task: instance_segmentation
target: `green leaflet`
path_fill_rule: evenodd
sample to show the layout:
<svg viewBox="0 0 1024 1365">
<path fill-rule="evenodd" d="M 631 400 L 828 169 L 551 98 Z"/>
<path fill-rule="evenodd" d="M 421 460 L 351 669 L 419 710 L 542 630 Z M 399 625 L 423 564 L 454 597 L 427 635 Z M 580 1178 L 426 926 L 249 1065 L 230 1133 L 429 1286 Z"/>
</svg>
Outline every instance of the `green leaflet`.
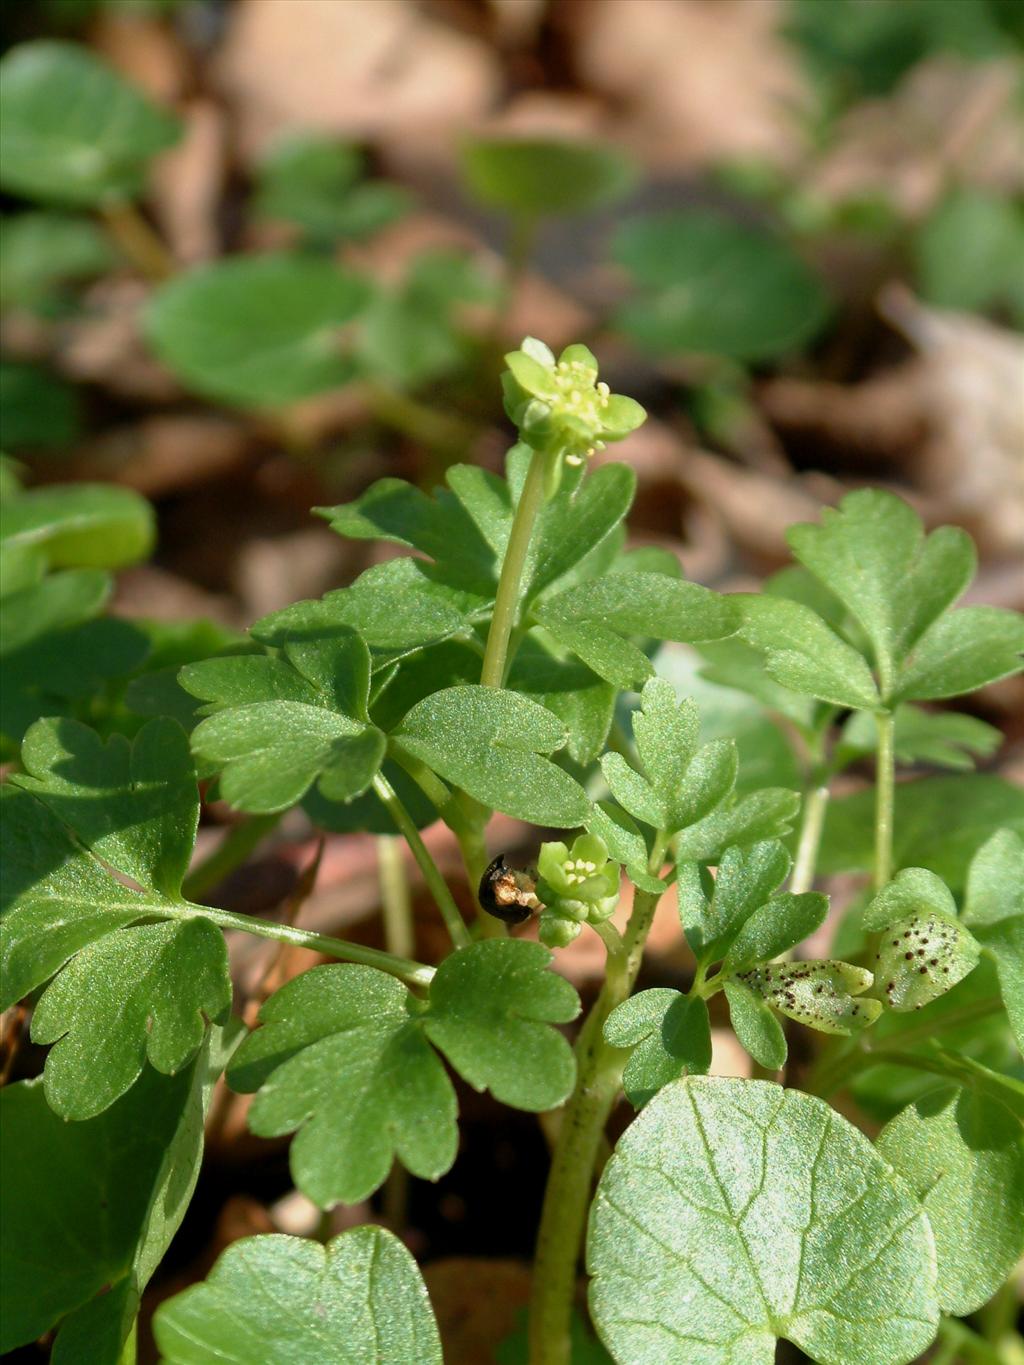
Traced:
<svg viewBox="0 0 1024 1365">
<path fill-rule="evenodd" d="M 343 346 L 342 329 L 364 306 L 368 293 L 366 284 L 330 261 L 313 256 L 271 253 L 233 257 L 196 268 L 159 287 L 143 315 L 146 334 L 157 355 L 196 393 L 243 407 L 276 408 L 345 384 L 354 376 L 354 365 Z"/>
<path fill-rule="evenodd" d="M 709 887 L 703 880 L 695 863 L 681 864 L 678 885 L 680 918 L 690 946 L 703 962 L 709 963 L 724 957 L 744 925 L 760 907 L 770 904 L 773 893 L 790 871 L 791 858 L 781 843 L 776 840 L 755 842 L 750 848 L 729 847 L 720 860 L 717 875 Z"/>
<path fill-rule="evenodd" d="M 894 695 L 895 699 L 942 699 L 970 692 L 1021 670 L 1024 650 L 1024 615 L 1004 609 L 980 606 L 963 608 L 949 613 L 937 621 L 921 639 L 904 668 Z"/>
<path fill-rule="evenodd" d="M 5 189 L 37 199 L 93 206 L 105 201 L 134 198 L 142 188 L 148 160 L 177 141 L 181 129 L 177 119 L 155 106 L 78 43 L 39 41 L 13 47 L 4 58 L 0 102 L 0 181 Z"/>
<path fill-rule="evenodd" d="M 192 848 L 199 800 L 185 735 L 173 721 L 157 719 L 144 726 L 132 745 L 117 737 L 104 747 L 88 729 L 70 721 L 40 722 L 27 736 L 25 754 L 34 771 L 13 778 L 4 790 L 4 1005 L 12 1003 L 58 974 L 35 1006 L 32 1028 L 35 1040 L 54 1043 L 44 1071 L 47 1100 L 63 1117 L 83 1119 L 100 1113 L 135 1083 L 147 1058 L 158 1070 L 174 1073 L 187 1063 L 203 1040 L 207 1018 L 224 1019 L 232 995 L 223 935 L 204 920 L 184 918 L 179 885 Z M 132 891 L 108 872 L 107 863 L 142 887 Z"/>
<path fill-rule="evenodd" d="M 154 542 L 155 520 L 151 504 L 129 489 L 107 484 L 82 484 L 33 489 L 6 502 L 0 511 L 0 540 L 6 549 L 13 545 L 39 547 L 51 567 L 119 568 L 147 557 Z"/>
<path fill-rule="evenodd" d="M 1 1351 L 27 1343 L 60 1324 L 52 1357 L 57 1365 L 117 1365 L 143 1290 L 181 1222 L 197 1179 L 203 1144 L 203 1119 L 215 1081 L 237 1038 L 237 1029 L 213 1030 L 197 1058 L 174 1077 L 163 1077 L 148 1067 L 130 1091 L 99 1116 L 74 1124 L 65 1123 L 45 1102 L 42 1082 L 19 1082 L 4 1089 L 1 1100 L 4 1180 L 0 1189 L 0 1223 L 4 1262 Z"/>
<path fill-rule="evenodd" d="M 831 1034 L 847 1035 L 855 1033 L 873 1024 L 883 1009 L 879 1000 L 864 997 L 864 993 L 873 985 L 873 977 L 870 971 L 839 960 L 810 960 L 756 967 L 737 973 L 737 981 L 781 1013 L 811 1028 Z"/>
<path fill-rule="evenodd" d="M 773 679 L 797 693 L 803 693 L 840 707 L 873 710 L 880 704 L 879 694 L 870 670 L 861 655 L 805 604 L 782 596 L 744 594 L 736 597 L 743 614 L 740 636 L 765 654 L 765 668 Z"/>
<path fill-rule="evenodd" d="M 187 665 L 178 676 L 184 689 L 210 703 L 215 712 L 193 730 L 192 747 L 207 771 L 221 772 L 221 791 L 225 799 L 242 810 L 269 813 L 289 808 L 303 797 L 315 781 L 325 798 L 345 803 L 368 789 L 384 757 L 385 739 L 380 730 L 366 722 L 370 675 L 370 653 L 360 637 L 343 625 L 333 627 L 314 640 L 286 635 L 280 658 L 245 655 Z"/>
<path fill-rule="evenodd" d="M 485 804 L 535 824 L 566 828 L 582 823 L 591 805 L 580 785 L 547 757 L 566 743 L 567 734 L 560 721 L 544 707 L 513 692 L 479 686 L 455 686 L 429 696 L 412 708 L 393 735 L 402 748 L 429 765 L 434 771 Z"/>
<path fill-rule="evenodd" d="M 259 1091 L 249 1115 L 253 1132 L 272 1137 L 299 1129 L 290 1157 L 296 1185 L 321 1206 L 364 1200 L 384 1181 L 395 1157 L 420 1178 L 438 1179 L 453 1163 L 457 1145 L 455 1092 L 432 1043 L 468 1082 L 513 1106 L 538 1111 L 558 1106 L 572 1089 L 575 1069 L 569 1045 L 549 1024 L 568 1022 L 579 1010 L 578 998 L 566 981 L 547 970 L 551 953 L 536 943 L 506 940 L 482 942 L 450 955 L 439 965 L 425 1005 L 394 979 L 361 965 L 312 968 L 276 993 L 260 1011 L 261 1026 L 241 1047 L 228 1073 L 231 1084 L 240 1091 Z"/>
<path fill-rule="evenodd" d="M 751 1057 L 760 1065 L 770 1070 L 780 1070 L 787 1060 L 788 1051 L 786 1039 L 781 1025 L 765 1000 L 740 981 L 731 979 L 724 982 L 724 992 L 728 1002 L 732 1026 L 738 1040 Z"/>
<path fill-rule="evenodd" d="M 46 306 L 63 287 L 102 274 L 115 263 L 117 256 L 100 226 L 84 216 L 74 216 L 51 212 L 22 212 L 15 215 L 5 215 L 0 236 L 0 308 L 21 307 L 33 309 Z"/>
<path fill-rule="evenodd" d="M 930 1091 L 891 1120 L 877 1138 L 877 1148 L 921 1199 L 935 1237 L 938 1266 L 938 1300 L 943 1311 L 960 1317 L 981 1307 L 1002 1285 L 1024 1250 L 1024 1136 L 1019 1119 L 996 1100 L 982 1092 L 952 1086 Z"/>
<path fill-rule="evenodd" d="M 977 853 L 969 868 L 963 918 L 986 953 L 995 960 L 1002 998 L 1019 1048 L 1024 1052 L 1024 840 L 1010 829 L 1003 829 L 994 834 Z"/>
<path fill-rule="evenodd" d="M 613 258 L 629 272 L 638 287 L 638 296 L 619 308 L 617 325 L 645 349 L 657 354 L 693 352 L 750 360 L 768 359 L 799 347 L 821 329 L 831 308 L 823 287 L 785 240 L 713 209 L 702 207 L 627 221 L 616 233 L 612 246 Z"/>
<path fill-rule="evenodd" d="M 686 997 L 671 989 L 655 988 L 636 993 L 614 1009 L 605 1023 L 604 1038 L 616 1047 L 633 1049 L 623 1073 L 623 1087 L 626 1095 L 635 1108 L 641 1108 L 665 1085 L 683 1075 L 706 1073 L 710 1066 L 712 1053 L 709 1014 L 703 999 Z"/>
<path fill-rule="evenodd" d="M 922 867 L 936 874 L 955 891 L 964 886 L 970 861 L 994 830 L 1003 827 L 1024 833 L 1024 795 L 1016 785 L 988 773 L 946 777 L 930 777 L 896 784 L 893 851 L 895 868 Z M 820 874 L 870 870 L 873 858 L 874 792 L 867 790 L 830 800 L 818 863 Z"/>
<path fill-rule="evenodd" d="M 800 801 L 794 793 L 769 788 L 735 801 L 734 792 L 739 762 L 733 740 L 714 740 L 697 750 L 697 713 L 692 701 L 677 701 L 672 685 L 655 677 L 644 684 L 640 712 L 634 714 L 634 726 L 643 773 L 637 771 L 617 751 L 603 755 L 601 768 L 612 794 L 626 812 L 654 828 L 681 835 L 676 842 L 677 858 L 711 861 L 728 845 L 753 842 L 785 833 Z M 626 866 L 636 865 L 636 855 L 631 852 Z M 604 814 L 599 814 L 598 824 L 604 824 Z M 595 825 L 594 833 L 604 833 Z"/>
<path fill-rule="evenodd" d="M 904 1365 L 929 1346 L 938 1326 L 933 1235 L 917 1198 L 853 1126 L 818 1099 L 768 1083 L 711 1077 L 691 1077 L 665 1087 L 628 1128 L 602 1175 L 590 1218 L 587 1252 L 591 1310 L 601 1338 L 617 1358 L 633 1365 L 719 1365 L 726 1359 L 766 1365 L 774 1360 L 776 1337 L 791 1340 L 822 1365 Z"/>
<path fill-rule="evenodd" d="M 628 191 L 636 177 L 635 167 L 619 150 L 608 146 L 550 139 L 489 138 L 468 142 L 462 150 L 462 170 L 470 191 L 489 206 L 527 217 L 578 212 L 614 201 Z"/>
<path fill-rule="evenodd" d="M 952 770 L 969 771 L 975 766 L 975 759 L 992 757 L 1002 743 L 1002 731 L 974 717 L 953 711 L 928 711 L 908 703 L 898 705 L 894 713 L 894 752 L 897 763 L 909 765 L 919 763 Z M 857 758 L 877 751 L 877 727 L 873 716 L 862 712 L 851 715 L 842 727 L 841 738 L 833 759 L 834 765 L 843 767 Z"/>
<path fill-rule="evenodd" d="M 308 1240 L 276 1234 L 243 1238 L 223 1252 L 207 1279 L 162 1304 L 153 1323 L 156 1340 L 166 1365 L 212 1365 L 230 1359 L 286 1365 L 374 1365 L 387 1361 L 442 1365 L 441 1344 L 426 1290 L 412 1256 L 395 1236 L 381 1227 L 366 1226 L 349 1229 L 324 1246 Z"/>
<path fill-rule="evenodd" d="M 638 688 L 653 675 L 653 668 L 645 654 L 628 637 L 686 642 L 712 640 L 731 634 L 740 621 L 733 601 L 695 584 L 667 578 L 662 572 L 622 571 L 578 585 L 544 601 L 534 615 L 559 643 L 572 650 L 594 671 L 619 688 Z"/>
</svg>

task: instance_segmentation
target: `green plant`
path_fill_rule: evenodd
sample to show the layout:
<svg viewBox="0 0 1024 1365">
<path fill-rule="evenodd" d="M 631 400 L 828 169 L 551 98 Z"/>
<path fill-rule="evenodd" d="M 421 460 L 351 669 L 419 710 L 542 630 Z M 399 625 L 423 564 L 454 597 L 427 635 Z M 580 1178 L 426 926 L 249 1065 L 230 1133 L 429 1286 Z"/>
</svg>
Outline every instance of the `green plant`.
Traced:
<svg viewBox="0 0 1024 1365">
<path fill-rule="evenodd" d="M 449 1071 L 515 1109 L 558 1114 L 527 1328 L 532 1365 L 560 1365 L 595 1348 L 571 1314 L 585 1240 L 592 1321 L 604 1346 L 624 1364 L 771 1359 L 780 1336 L 827 1365 L 911 1362 L 939 1335 L 994 1360 L 997 1350 L 963 1321 L 1000 1290 L 1024 1244 L 1024 1097 L 1006 1027 L 1024 1042 L 1024 810 L 1018 792 L 985 775 L 895 782 L 896 757 L 964 767 L 993 744 L 989 728 L 921 707 L 1019 671 L 1024 622 L 1009 610 L 953 606 L 974 575 L 974 546 L 959 529 L 924 532 L 916 513 L 892 494 L 862 490 L 789 535 L 796 563 L 759 594 L 721 595 L 681 579 L 672 555 L 623 548 L 635 477 L 625 464 L 588 465 L 595 446 L 625 437 L 645 416 L 633 400 L 608 393 L 589 350 L 527 341 L 507 358 L 505 405 L 520 434 L 503 477 L 455 464 L 432 497 L 397 479 L 380 480 L 353 503 L 317 510 L 341 537 L 386 539 L 406 551 L 319 600 L 299 602 L 254 623 L 247 643 L 192 630 L 173 640 L 129 625 L 136 652 L 102 653 L 109 694 L 80 673 L 108 584 L 107 571 L 146 553 L 151 530 L 145 503 L 116 489 L 8 490 L 0 530 L 18 702 L 6 727 L 19 758 L 4 786 L 4 1005 L 29 1001 L 34 1041 L 49 1048 L 42 1077 L 4 1090 L 5 1349 L 57 1328 L 54 1361 L 131 1362 L 140 1296 L 182 1218 L 200 1168 L 203 1119 L 217 1077 L 253 1098 L 249 1127 L 262 1136 L 290 1135 L 293 1181 L 322 1208 L 369 1198 L 395 1164 L 434 1180 L 456 1159 L 459 1109 Z M 416 1265 L 390 1232 L 363 1226 L 323 1246 L 276 1234 L 236 1243 L 205 1280 L 160 1307 L 154 1329 L 164 1360 L 187 1365 L 242 1353 L 247 1360 L 440 1361 L 438 1333 Z M 298 805 L 323 829 L 370 829 L 407 840 L 452 943 L 436 964 L 203 904 L 204 866 L 189 871 L 200 807 L 198 777 L 246 817 L 215 855 L 219 872 L 238 862 L 272 821 Z M 705 656 L 705 693 L 742 688 L 793 736 L 804 790 L 741 780 L 736 739 L 703 734 L 700 709 L 655 672 L 660 641 L 689 642 Z M 486 829 L 495 810 L 537 826 L 538 879 L 515 878 L 524 922 L 538 907 L 542 945 L 510 934 L 485 908 L 469 924 L 418 831 L 439 817 L 456 835 L 473 886 L 487 870 Z M 271 994 L 249 1034 L 232 1015 L 225 929 L 312 948 L 328 959 Z M 672 886 L 694 965 L 686 989 L 635 989 L 655 908 Z M 828 957 L 806 957 L 801 945 L 825 923 L 829 900 L 812 888 L 819 865 L 873 872 L 874 894 L 854 905 Z M 592 929 L 607 953 L 604 981 L 571 1046 L 561 1031 L 581 1010 L 551 951 Z M 914 1086 L 874 1143 L 824 1098 L 846 1086 L 873 1112 L 870 1079 L 883 1066 Z M 712 1077 L 711 1020 L 724 1010 L 765 1080 Z M 875 794 L 829 805 L 834 776 L 865 756 L 876 765 Z M 639 1112 L 600 1171 L 606 1123 L 621 1089 Z M 987 784 L 972 813 L 938 784 Z M 633 889 L 628 921 L 611 919 L 625 878 Z M 78 674 L 78 688 L 59 683 L 61 658 Z"/>
</svg>

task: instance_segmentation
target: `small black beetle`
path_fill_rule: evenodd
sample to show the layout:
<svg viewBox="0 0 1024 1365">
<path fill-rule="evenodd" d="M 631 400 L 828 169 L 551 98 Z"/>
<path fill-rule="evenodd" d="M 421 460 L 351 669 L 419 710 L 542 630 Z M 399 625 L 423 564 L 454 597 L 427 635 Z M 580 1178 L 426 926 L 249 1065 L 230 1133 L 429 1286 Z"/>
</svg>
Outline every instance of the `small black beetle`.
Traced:
<svg viewBox="0 0 1024 1365">
<path fill-rule="evenodd" d="M 509 924 L 523 923 L 541 906 L 534 892 L 535 883 L 527 874 L 514 870 L 506 863 L 504 855 L 500 854 L 489 865 L 482 876 L 478 890 L 478 899 L 481 906 L 487 913 Z"/>
</svg>

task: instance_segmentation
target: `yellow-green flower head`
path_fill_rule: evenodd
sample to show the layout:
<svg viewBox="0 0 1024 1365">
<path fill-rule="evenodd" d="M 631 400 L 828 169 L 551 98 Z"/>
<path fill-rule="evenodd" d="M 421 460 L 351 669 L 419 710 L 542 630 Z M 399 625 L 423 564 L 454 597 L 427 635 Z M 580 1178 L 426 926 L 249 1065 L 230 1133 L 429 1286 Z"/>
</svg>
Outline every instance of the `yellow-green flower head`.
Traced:
<svg viewBox="0 0 1024 1365">
<path fill-rule="evenodd" d="M 571 851 L 563 842 L 552 842 L 542 845 L 538 861 L 537 897 L 545 907 L 541 920 L 541 928 L 553 918 L 578 924 L 585 922 L 598 923 L 607 919 L 614 910 L 619 898 L 620 870 L 618 863 L 609 861 L 607 848 L 599 836 L 584 834 L 575 839 Z"/>
<path fill-rule="evenodd" d="M 642 406 L 629 397 L 610 393 L 608 385 L 598 380 L 598 366 L 594 356 L 583 344 L 570 345 L 557 359 L 542 341 L 527 337 L 519 350 L 506 354 L 507 372 L 502 376 L 506 412 L 519 429 L 523 440 L 536 450 L 564 452 L 567 463 L 578 464 L 608 442 L 620 440 L 644 422 L 646 414 Z"/>
</svg>

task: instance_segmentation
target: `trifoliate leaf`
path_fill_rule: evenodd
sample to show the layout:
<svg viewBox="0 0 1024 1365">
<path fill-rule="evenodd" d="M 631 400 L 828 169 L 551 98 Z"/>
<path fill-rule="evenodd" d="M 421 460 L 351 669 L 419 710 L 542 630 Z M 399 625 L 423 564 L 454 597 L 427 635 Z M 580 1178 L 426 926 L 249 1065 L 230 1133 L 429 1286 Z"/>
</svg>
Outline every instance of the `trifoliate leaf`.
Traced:
<svg viewBox="0 0 1024 1365">
<path fill-rule="evenodd" d="M 489 1089 L 500 1102 L 535 1112 L 554 1108 L 568 1097 L 575 1079 L 575 1065 L 569 1043 L 551 1024 L 565 1024 L 577 1016 L 580 1006 L 576 993 L 566 980 L 549 970 L 552 955 L 544 946 L 526 941 L 489 940 L 451 954 L 440 965 L 430 988 L 429 1008 L 424 1021 L 425 1032 L 463 1078 L 479 1090 Z"/>
<path fill-rule="evenodd" d="M 709 1015 L 705 1002 L 697 997 L 687 997 L 672 989 L 656 988 L 639 992 L 622 1003 L 609 1015 L 604 1028 L 605 1039 L 615 1047 L 633 1049 L 623 1073 L 623 1087 L 626 1095 L 635 1108 L 641 1108 L 665 1085 L 683 1075 L 706 1073 L 710 1067 L 712 1051 Z"/>
<path fill-rule="evenodd" d="M 370 677 L 370 653 L 360 637 L 343 625 L 323 630 L 319 639 L 285 635 L 280 658 L 249 655 L 210 660 L 186 666 L 178 677 L 186 691 L 211 703 L 216 712 L 194 728 L 192 748 L 206 770 L 221 773 L 220 792 L 231 805 L 259 814 L 286 809 L 302 798 L 315 781 L 326 799 L 345 802 L 366 791 L 383 761 L 385 742 L 382 732 L 365 721 Z"/>
<path fill-rule="evenodd" d="M 1020 671 L 1024 652 L 1024 615 L 1006 609 L 979 606 L 959 609 L 940 618 L 920 640 L 899 677 L 894 695 L 896 699 L 919 700 L 947 698 L 969 692 Z"/>
<path fill-rule="evenodd" d="M 756 964 L 770 961 L 806 939 L 824 922 L 828 909 L 828 897 L 818 892 L 779 894 L 759 907 L 747 918 L 725 956 L 724 970 L 734 972 Z"/>
<path fill-rule="evenodd" d="M 926 1215 L 912 1190 L 882 1160 L 865 1137 L 823 1101 L 773 1084 L 717 1077 L 689 1077 L 664 1088 L 628 1128 L 602 1175 L 590 1218 L 587 1259 L 591 1275 L 590 1306 L 599 1334 L 616 1358 L 634 1365 L 716 1365 L 725 1360 L 767 1365 L 775 1359 L 776 1338 L 789 1339 L 822 1365 L 904 1365 L 926 1349 L 937 1331 L 934 1244 Z"/>
<path fill-rule="evenodd" d="M 566 733 L 561 722 L 545 708 L 512 692 L 479 686 L 459 686 L 438 692 L 415 705 L 394 733 L 401 746 L 439 774 L 485 804 L 531 823 L 563 828 L 579 825 L 586 817 L 590 804 L 582 788 L 546 756 L 565 745 Z"/>
<path fill-rule="evenodd" d="M 345 1231 L 326 1245 L 277 1233 L 240 1239 L 223 1252 L 207 1279 L 163 1303 L 154 1319 L 154 1334 L 165 1365 L 209 1365 L 232 1358 L 286 1365 L 327 1365 L 373 1365 L 385 1361 L 442 1365 L 441 1344 L 426 1290 L 412 1256 L 394 1235 L 381 1227 L 361 1226 Z"/>
<path fill-rule="evenodd" d="M 223 1019 L 231 1001 L 224 937 L 205 920 L 190 917 L 180 894 L 180 879 L 193 844 L 199 802 L 185 735 L 173 721 L 157 719 L 142 727 L 131 748 L 118 736 L 104 749 L 90 732 L 70 721 L 42 722 L 27 737 L 26 750 L 37 771 L 12 778 L 4 789 L 4 1005 L 14 1002 L 58 973 L 37 1004 L 31 1024 L 35 1040 L 54 1044 L 44 1071 L 47 1100 L 63 1117 L 82 1119 L 102 1112 L 133 1084 L 148 1058 L 158 1070 L 175 1073 L 187 1063 L 203 1039 L 206 1018 Z M 142 888 L 134 891 L 109 871 L 110 867 Z"/>
<path fill-rule="evenodd" d="M 959 528 L 944 527 L 925 537 L 919 515 L 901 499 L 883 490 L 866 489 L 847 494 L 836 509 L 823 508 L 820 524 L 801 524 L 790 528 L 786 537 L 796 557 L 839 599 L 864 630 L 871 644 L 883 690 L 888 698 L 900 664 L 928 628 L 962 593 L 973 576 L 977 559 L 971 538 Z"/>
<path fill-rule="evenodd" d="M 877 1019 L 883 1007 L 878 1000 L 860 998 L 873 982 L 872 972 L 838 960 L 818 960 L 768 965 L 735 973 L 737 980 L 780 1012 L 800 1023 L 826 1033 L 848 1035 L 867 1027 Z"/>
<path fill-rule="evenodd" d="M 60 1324 L 53 1355 L 54 1362 L 89 1361 L 91 1365 L 120 1365 L 122 1346 L 137 1313 L 141 1293 L 180 1225 L 198 1176 L 203 1144 L 203 1118 L 215 1082 L 237 1033 L 213 1029 L 209 1042 L 192 1064 L 171 1079 L 147 1068 L 131 1090 L 100 1116 L 70 1125 L 46 1104 L 42 1081 L 20 1082 L 6 1087 L 1 1097 L 4 1181 L 0 1190 L 0 1221 L 4 1267 L 0 1351 L 28 1343 Z"/>
<path fill-rule="evenodd" d="M 738 980 L 725 980 L 724 991 L 728 1002 L 732 1026 L 738 1040 L 755 1062 L 770 1070 L 780 1070 L 785 1064 L 788 1052 L 785 1035 L 777 1018 L 765 1000 Z"/>
<path fill-rule="evenodd" d="M 181 129 L 176 117 L 156 107 L 79 43 L 40 41 L 12 47 L 3 60 L 0 105 L 0 181 L 5 189 L 34 198 L 89 206 L 135 197 L 142 188 L 148 160 L 177 141 Z"/>
<path fill-rule="evenodd" d="M 476 197 L 494 208 L 529 217 L 578 212 L 611 202 L 628 191 L 637 176 L 634 166 L 622 153 L 613 147 L 558 140 L 489 137 L 470 142 L 463 148 L 462 167 L 469 188 Z"/>
<path fill-rule="evenodd" d="M 641 293 L 618 311 L 617 325 L 644 348 L 657 354 L 695 352 L 751 360 L 771 358 L 797 348 L 821 329 L 830 308 L 821 284 L 785 240 L 719 211 L 703 207 L 628 221 L 617 233 L 611 249 L 617 262 L 629 271 Z"/>
<path fill-rule="evenodd" d="M 999 830 L 979 851 L 969 868 L 963 920 L 968 924 L 985 951 L 995 960 L 1001 994 L 1019 1048 L 1024 1052 L 1024 840 L 1010 829 Z"/>
<path fill-rule="evenodd" d="M 569 589 L 545 601 L 535 612 L 538 621 L 561 643 L 574 652 L 598 674 L 620 688 L 639 688 L 654 672 L 649 660 L 630 638 L 682 641 L 714 640 L 730 634 L 740 621 L 732 600 L 697 585 L 668 578 L 657 572 L 615 572 Z"/>
<path fill-rule="evenodd" d="M 980 954 L 979 944 L 954 916 L 928 910 L 888 923 L 882 935 L 874 967 L 880 995 L 893 1010 L 904 1011 L 919 1008 L 952 988 L 976 967 Z"/>
<path fill-rule="evenodd" d="M 244 1092 L 259 1091 L 249 1112 L 249 1127 L 260 1136 L 273 1137 L 299 1130 L 291 1148 L 291 1170 L 297 1186 L 321 1207 L 364 1200 L 385 1181 L 396 1155 L 413 1175 L 435 1180 L 451 1166 L 457 1149 L 456 1098 L 445 1069 L 425 1038 L 417 1014 L 417 1003 L 401 983 L 374 969 L 355 965 L 328 965 L 301 974 L 271 997 L 260 1010 L 261 1026 L 242 1044 L 229 1069 L 229 1084 Z"/>
<path fill-rule="evenodd" d="M 929 1092 L 890 1121 L 877 1138 L 877 1149 L 921 1199 L 935 1237 L 938 1268 L 938 1302 L 943 1311 L 960 1317 L 979 1309 L 1004 1283 L 1024 1250 L 1024 1136 L 1019 1119 L 996 1100 L 982 1092 L 952 1086 Z"/>
<path fill-rule="evenodd" d="M 346 352 L 343 329 L 366 303 L 367 285 L 330 261 L 314 256 L 268 254 L 235 257 L 199 267 L 162 286 L 152 297 L 144 316 L 146 334 L 156 353 L 194 392 L 243 407 L 275 408 L 345 385 L 356 371 Z"/>
<path fill-rule="evenodd" d="M 763 593 L 759 595 L 737 595 L 736 600 L 743 614 L 739 635 L 766 655 L 765 665 L 771 677 L 793 691 L 806 694 L 841 707 L 870 710 L 878 708 L 880 698 L 871 671 L 859 653 L 842 639 L 808 605 L 782 597 Z"/>
</svg>

